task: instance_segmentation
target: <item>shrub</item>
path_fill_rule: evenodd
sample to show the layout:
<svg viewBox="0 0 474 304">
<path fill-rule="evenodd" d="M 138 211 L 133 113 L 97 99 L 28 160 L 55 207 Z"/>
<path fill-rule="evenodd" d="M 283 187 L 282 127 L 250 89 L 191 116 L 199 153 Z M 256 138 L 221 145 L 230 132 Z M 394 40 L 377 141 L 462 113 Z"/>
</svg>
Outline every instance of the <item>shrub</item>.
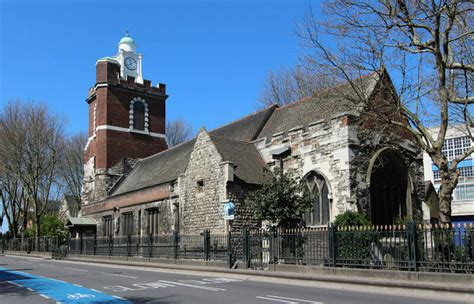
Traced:
<svg viewBox="0 0 474 304">
<path fill-rule="evenodd" d="M 347 226 L 366 226 L 370 225 L 370 221 L 363 215 L 359 213 L 351 211 L 347 211 L 343 213 L 336 216 L 335 221 L 334 223 L 336 227 Z"/>
<path fill-rule="evenodd" d="M 376 233 L 370 230 L 366 230 L 358 231 L 360 230 L 344 231 L 341 227 L 360 226 L 369 226 L 370 224 L 369 220 L 364 216 L 356 212 L 347 211 L 337 216 L 336 215 L 335 225 L 337 229 L 336 236 L 336 257 L 339 263 L 341 263 L 347 266 L 353 265 L 355 266 L 360 265 L 360 266 L 371 263 L 373 259 L 373 250 L 377 243 L 377 238 Z"/>
</svg>

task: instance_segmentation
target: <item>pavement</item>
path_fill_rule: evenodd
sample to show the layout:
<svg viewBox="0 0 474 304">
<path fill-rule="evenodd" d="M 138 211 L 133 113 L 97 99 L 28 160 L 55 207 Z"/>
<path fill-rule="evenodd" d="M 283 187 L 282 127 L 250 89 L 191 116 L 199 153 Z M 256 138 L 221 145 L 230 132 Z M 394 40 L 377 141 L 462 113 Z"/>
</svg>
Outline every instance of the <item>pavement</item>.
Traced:
<svg viewBox="0 0 474 304">
<path fill-rule="evenodd" d="M 268 303 L 314 303 L 318 304 L 373 303 L 427 303 L 434 304 L 451 302 L 456 303 L 474 303 L 474 294 L 413 290 L 406 288 L 385 288 L 378 286 L 360 286 L 352 284 L 317 282 L 236 274 L 170 269 L 160 269 L 149 267 L 88 263 L 64 260 L 60 261 L 43 258 L 23 257 L 7 255 L 0 257 L 0 303 L 32 303 L 36 304 L 45 303 Z"/>
</svg>

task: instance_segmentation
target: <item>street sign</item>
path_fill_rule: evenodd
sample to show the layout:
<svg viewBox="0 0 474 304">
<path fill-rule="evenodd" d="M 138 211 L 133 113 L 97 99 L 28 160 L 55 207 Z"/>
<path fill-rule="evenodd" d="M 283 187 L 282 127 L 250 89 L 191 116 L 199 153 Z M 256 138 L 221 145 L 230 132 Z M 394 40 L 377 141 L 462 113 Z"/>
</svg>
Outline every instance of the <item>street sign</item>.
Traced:
<svg viewBox="0 0 474 304">
<path fill-rule="evenodd" d="M 233 220 L 234 218 L 234 212 L 235 206 L 233 202 L 232 201 L 228 201 L 224 203 L 224 219 L 229 220 Z"/>
</svg>

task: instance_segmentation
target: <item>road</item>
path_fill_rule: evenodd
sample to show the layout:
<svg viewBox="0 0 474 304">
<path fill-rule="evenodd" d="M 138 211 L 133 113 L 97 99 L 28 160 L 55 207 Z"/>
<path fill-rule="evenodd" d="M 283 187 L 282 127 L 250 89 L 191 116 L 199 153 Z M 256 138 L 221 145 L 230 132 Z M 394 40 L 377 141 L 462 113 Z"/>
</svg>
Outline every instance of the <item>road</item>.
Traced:
<svg viewBox="0 0 474 304">
<path fill-rule="evenodd" d="M 436 304 L 446 303 L 446 299 L 440 299 L 438 295 L 436 300 L 408 290 L 390 294 L 372 287 L 367 287 L 361 292 L 343 285 L 329 287 L 317 282 L 296 283 L 281 279 L 262 278 L 240 275 L 166 270 L 150 268 L 49 260 L 24 257 L 0 256 L 0 303 L 38 304 L 43 303 L 188 303 L 260 303 L 264 304 L 283 303 L 343 304 L 348 303 L 405 303 Z M 453 303 L 473 303 L 469 302 L 450 302 Z"/>
</svg>

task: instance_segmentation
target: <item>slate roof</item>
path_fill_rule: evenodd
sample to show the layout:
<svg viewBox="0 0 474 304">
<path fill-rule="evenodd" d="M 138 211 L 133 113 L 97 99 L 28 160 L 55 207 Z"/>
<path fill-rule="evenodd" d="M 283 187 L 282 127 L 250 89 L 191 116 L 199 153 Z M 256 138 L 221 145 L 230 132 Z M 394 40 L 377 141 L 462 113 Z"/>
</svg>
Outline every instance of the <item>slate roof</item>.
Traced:
<svg viewBox="0 0 474 304">
<path fill-rule="evenodd" d="M 273 105 L 264 109 L 246 116 L 238 120 L 228 124 L 220 127 L 209 132 L 210 135 L 242 141 L 250 141 L 254 140 L 261 131 L 267 121 L 277 107 L 277 105 Z"/>
<path fill-rule="evenodd" d="M 234 165 L 234 175 L 249 184 L 261 184 L 264 180 L 264 169 L 266 165 L 253 143 L 240 141 L 214 136 L 211 135 L 211 139 L 224 161 L 231 161 Z"/>
<path fill-rule="evenodd" d="M 77 218 L 79 217 L 72 217 L 68 219 L 66 223 L 66 226 L 84 226 L 97 225 L 97 223 L 93 218 L 83 217 Z"/>
<path fill-rule="evenodd" d="M 269 139 L 275 134 L 288 131 L 297 127 L 306 127 L 312 123 L 321 120 L 326 120 L 339 114 L 345 113 L 350 114 L 355 114 L 359 113 L 361 109 L 354 103 L 357 98 L 356 91 L 347 83 L 342 84 L 325 90 L 315 96 L 304 98 L 291 104 L 276 109 L 260 133 L 256 138 L 261 138 L 265 137 Z M 356 88 L 369 96 L 373 90 L 379 78 L 376 73 L 359 78 L 354 81 Z"/>
<path fill-rule="evenodd" d="M 139 160 L 135 166 L 119 185 L 113 193 L 113 196 L 121 194 L 176 180 L 180 174 L 184 173 L 188 163 L 195 141 L 195 139 L 184 143 L 149 157 Z"/>
</svg>

